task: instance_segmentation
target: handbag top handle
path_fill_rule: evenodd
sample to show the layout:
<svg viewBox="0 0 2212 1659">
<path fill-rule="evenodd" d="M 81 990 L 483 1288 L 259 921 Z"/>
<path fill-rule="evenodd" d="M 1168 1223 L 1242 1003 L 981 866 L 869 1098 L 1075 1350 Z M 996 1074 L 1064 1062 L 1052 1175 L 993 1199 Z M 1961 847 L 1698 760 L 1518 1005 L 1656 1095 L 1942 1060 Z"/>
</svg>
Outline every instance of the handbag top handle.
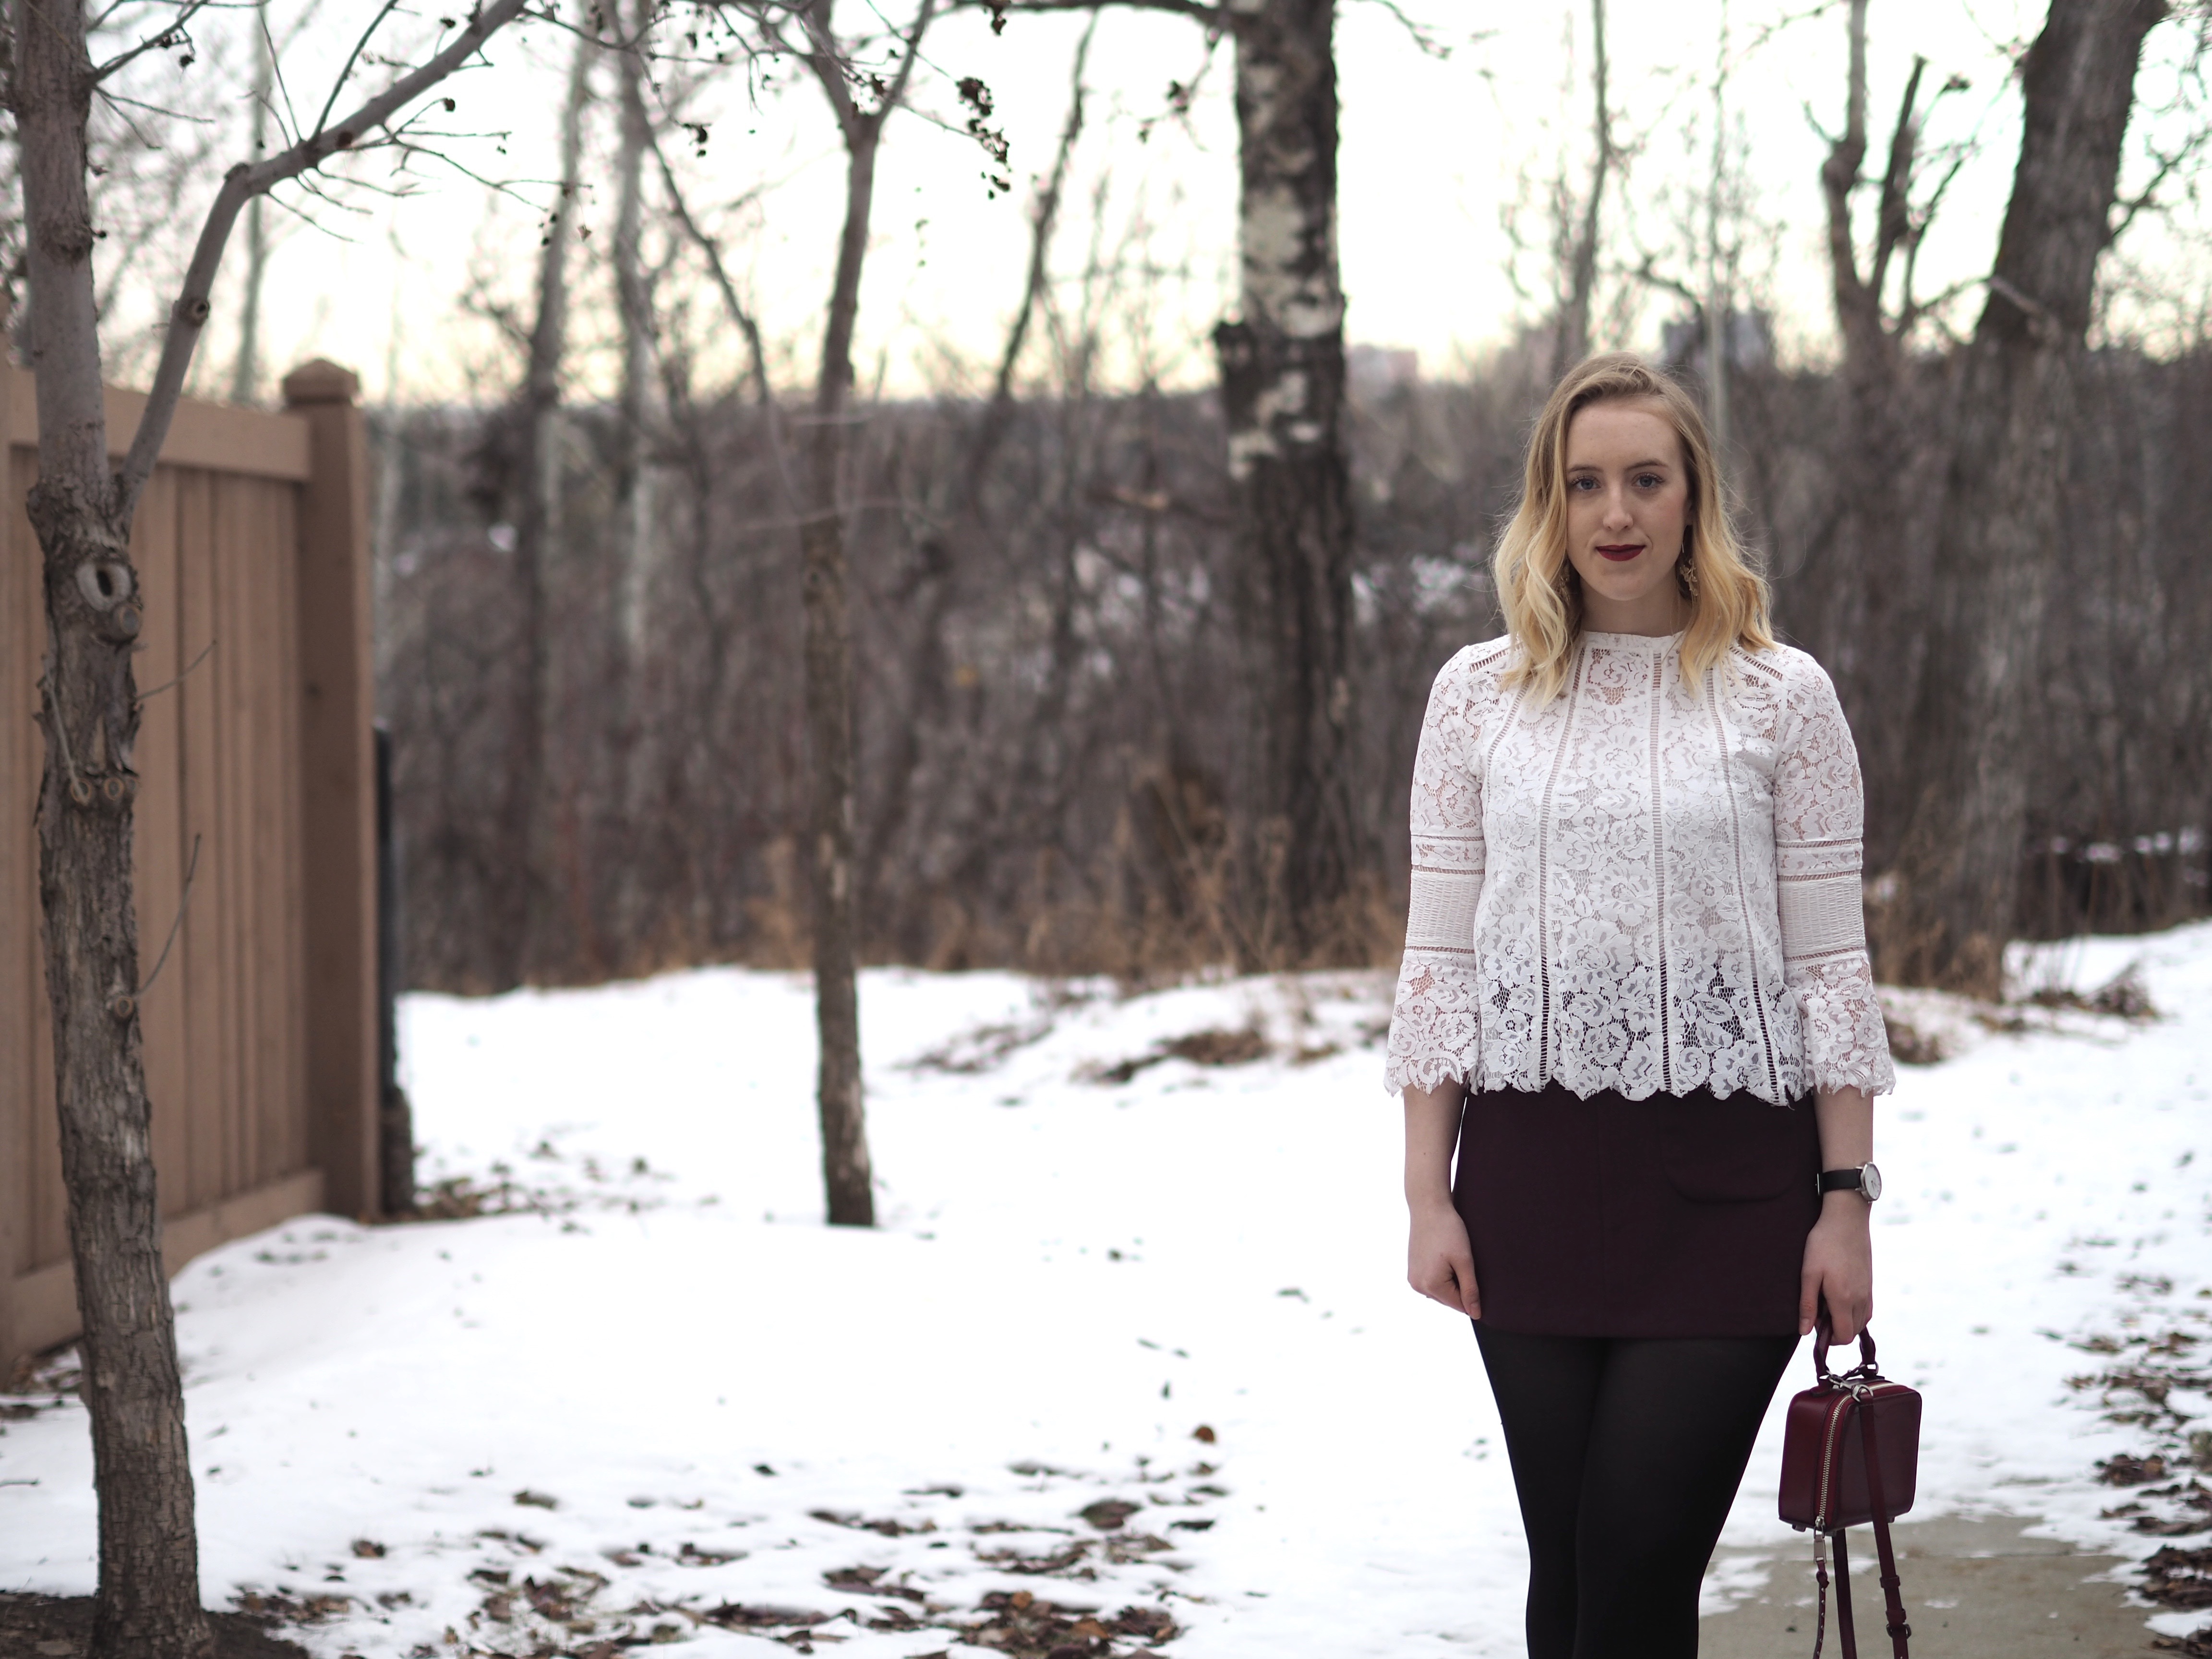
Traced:
<svg viewBox="0 0 2212 1659">
<path fill-rule="evenodd" d="M 1826 1360 L 1832 1340 L 1830 1327 L 1824 1317 L 1816 1326 L 1814 1356 L 1818 1378 L 1824 1382 L 1831 1381 L 1833 1376 Z M 1875 1376 L 1876 1351 L 1869 1328 L 1862 1328 L 1857 1337 L 1861 1362 L 1857 1370 L 1867 1376 Z"/>
</svg>

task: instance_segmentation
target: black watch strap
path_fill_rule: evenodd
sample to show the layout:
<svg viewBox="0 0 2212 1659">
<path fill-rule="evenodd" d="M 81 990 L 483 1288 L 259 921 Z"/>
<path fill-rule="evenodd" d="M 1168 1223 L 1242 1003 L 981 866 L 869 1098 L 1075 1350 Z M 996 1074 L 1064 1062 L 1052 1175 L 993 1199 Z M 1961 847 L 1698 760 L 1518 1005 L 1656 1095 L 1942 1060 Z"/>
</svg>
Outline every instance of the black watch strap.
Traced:
<svg viewBox="0 0 2212 1659">
<path fill-rule="evenodd" d="M 1869 1182 L 1868 1172 L 1871 1166 L 1855 1166 L 1849 1168 L 1821 1171 L 1818 1176 L 1817 1190 L 1822 1195 L 1837 1191 L 1853 1191 L 1871 1201 L 1879 1192 L 1879 1187 Z"/>
</svg>

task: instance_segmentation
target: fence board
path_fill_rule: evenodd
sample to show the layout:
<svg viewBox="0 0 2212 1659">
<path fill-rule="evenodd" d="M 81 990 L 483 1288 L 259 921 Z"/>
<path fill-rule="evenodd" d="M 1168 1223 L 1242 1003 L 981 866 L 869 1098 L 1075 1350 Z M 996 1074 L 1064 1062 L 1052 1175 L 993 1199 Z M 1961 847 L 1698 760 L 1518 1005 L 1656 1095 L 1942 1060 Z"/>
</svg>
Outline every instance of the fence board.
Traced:
<svg viewBox="0 0 2212 1659">
<path fill-rule="evenodd" d="M 344 372 L 316 364 L 301 372 L 316 407 L 297 416 L 185 404 L 132 526 L 145 625 L 136 668 L 142 688 L 166 687 L 144 705 L 134 763 L 140 777 L 133 846 L 143 976 L 152 974 L 173 924 L 175 945 L 142 1008 L 154 1146 L 171 1268 L 211 1246 L 342 1195 L 349 1212 L 374 1184 L 360 1128 L 374 1117 L 373 1075 L 348 1094 L 357 1046 L 347 1037 L 374 983 L 374 959 L 310 954 L 309 887 L 345 918 L 374 913 L 374 851 L 308 798 L 308 739 L 336 757 L 317 788 L 347 799 L 349 757 L 368 752 L 368 701 L 352 697 L 335 724 L 325 674 L 340 670 L 366 688 L 367 615 L 360 606 L 303 612 L 302 561 L 313 558 L 317 595 L 366 590 L 366 525 L 330 507 L 358 489 L 359 415 Z M 37 474 L 31 377 L 0 362 L 0 1364 L 69 1335 L 75 1327 L 40 944 L 33 814 L 44 747 L 32 720 L 44 629 L 38 551 L 21 504 Z M 111 447 L 128 442 L 143 399 L 110 390 Z M 303 661 L 303 629 L 313 628 L 317 661 Z M 308 546 L 303 498 L 319 502 Z"/>
<path fill-rule="evenodd" d="M 183 800 L 186 827 L 202 841 L 194 902 L 179 945 L 187 977 L 188 1067 L 187 1108 L 191 1121 L 189 1189 L 194 1207 L 212 1201 L 231 1188 L 229 1109 L 236 1091 L 227 1031 L 228 955 L 223 947 L 232 878 L 221 790 L 223 686 L 244 644 L 228 627 L 217 605 L 217 568 L 207 506 L 210 483 L 204 473 L 177 474 L 175 500 L 182 638 L 214 641 L 214 650 L 201 669 L 180 688 L 183 730 Z"/>
<path fill-rule="evenodd" d="M 132 760 L 141 781 L 134 810 L 134 878 L 139 899 L 139 972 L 142 986 L 154 975 L 172 919 L 178 915 L 184 880 L 177 688 L 160 691 L 190 659 L 180 635 L 177 581 L 173 473 L 165 467 L 149 482 L 132 531 L 132 557 L 138 572 L 145 623 L 133 672 L 143 693 L 139 735 Z M 140 999 L 147 1082 L 157 1171 L 178 1173 L 158 1184 L 162 1213 L 172 1218 L 192 1207 L 188 1178 L 189 1119 L 184 1110 L 183 1002 L 178 979 L 167 969 Z"/>
<path fill-rule="evenodd" d="M 274 592 L 283 647 L 277 656 L 283 670 L 273 688 L 276 721 L 270 768 L 280 781 L 276 801 L 283 832 L 274 875 L 281 884 L 276 912 L 289 921 L 276 935 L 279 954 L 270 981 L 281 997 L 286 1040 L 277 1098 L 283 1109 L 280 1160 L 286 1172 L 307 1169 L 316 1161 L 312 1133 L 307 1058 L 308 1032 L 303 788 L 298 606 L 298 491 L 263 487 L 258 494 L 266 519 L 264 544 L 284 550 L 275 564 Z"/>
</svg>

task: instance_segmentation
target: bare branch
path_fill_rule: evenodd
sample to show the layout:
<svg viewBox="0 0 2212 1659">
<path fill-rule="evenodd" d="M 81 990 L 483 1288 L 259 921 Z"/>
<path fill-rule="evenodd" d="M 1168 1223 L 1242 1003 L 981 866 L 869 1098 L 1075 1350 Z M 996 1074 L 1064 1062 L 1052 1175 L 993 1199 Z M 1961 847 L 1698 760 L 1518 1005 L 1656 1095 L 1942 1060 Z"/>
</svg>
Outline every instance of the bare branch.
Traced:
<svg viewBox="0 0 2212 1659">
<path fill-rule="evenodd" d="M 170 679 L 137 694 L 137 702 L 142 705 L 155 696 L 179 685 L 202 665 L 215 649 L 218 641 L 216 637 L 211 636 L 208 643 L 182 671 Z"/>
<path fill-rule="evenodd" d="M 95 85 L 103 82 L 135 60 L 149 52 L 189 45 L 187 27 L 191 18 L 205 9 L 210 0 L 188 0 L 177 18 L 159 33 L 147 38 L 94 69 L 92 78 Z"/>
<path fill-rule="evenodd" d="M 230 232 L 245 202 L 356 147 L 362 136 L 386 126 L 398 112 L 466 64 L 494 33 L 526 13 L 529 0 L 492 0 L 442 51 L 366 102 L 335 129 L 319 121 L 318 130 L 274 157 L 231 167 L 204 222 L 179 296 L 173 304 L 163 349 L 137 434 L 117 477 L 117 502 L 126 521 L 154 468 L 179 398 L 197 341 L 211 313 L 211 286 Z"/>
<path fill-rule="evenodd" d="M 326 126 L 330 115 L 368 44 L 384 21 L 398 7 L 398 0 L 386 0 L 357 39 L 344 64 L 332 81 L 331 93 L 317 118 L 314 131 L 320 131 Z"/>
<path fill-rule="evenodd" d="M 1022 297 L 1006 339 L 984 422 L 967 462 L 966 492 L 971 503 L 978 497 L 983 476 L 1004 436 L 1012 413 L 1014 374 L 1039 295 L 1045 287 L 1050 245 L 1073 151 L 1085 122 L 1085 90 L 1084 81 L 1088 58 L 1099 19 L 1094 13 L 1079 42 L 1071 72 L 1070 103 L 1051 171 L 1038 195 L 1033 223 L 1030 253 Z"/>
<path fill-rule="evenodd" d="M 1372 5 L 1385 11 L 1400 24 L 1416 48 L 1425 55 L 1440 61 L 1448 60 L 1455 48 L 1407 13 L 1396 0 L 1362 0 L 1363 3 Z M 1493 38 L 1499 32 L 1493 29 L 1474 32 L 1468 37 L 1466 44 L 1478 44 Z"/>
<path fill-rule="evenodd" d="M 727 313 L 747 342 L 759 405 L 763 412 L 780 487 L 787 509 L 795 516 L 803 509 L 783 433 L 781 411 L 774 394 L 764 344 L 757 319 L 739 297 L 720 256 L 720 247 L 691 214 L 656 134 L 648 134 L 647 142 L 659 169 L 670 208 L 682 228 L 701 252 Z"/>
<path fill-rule="evenodd" d="M 1886 286 L 1887 269 L 1900 242 L 1912 234 L 1910 192 L 1921 123 L 1917 107 L 1919 89 L 1927 65 L 1926 58 L 1916 54 L 1899 109 L 1878 201 L 1875 247 L 1868 282 L 1878 305 Z"/>
<path fill-rule="evenodd" d="M 1043 13 L 1099 10 L 1111 4 L 1134 9 L 1165 12 L 1194 18 L 1214 28 L 1226 30 L 1231 24 L 1226 6 L 1206 3 L 1204 0 L 955 0 L 952 10 L 988 10 L 1000 16 L 1018 12 Z"/>
<path fill-rule="evenodd" d="M 153 988 L 168 958 L 185 915 L 192 891 L 203 838 L 196 833 L 178 907 L 161 953 L 147 979 L 138 988 L 137 996 L 142 999 Z"/>
<path fill-rule="evenodd" d="M 2191 132 L 2179 149 L 2168 155 L 2152 149 L 2160 162 L 2156 172 L 2142 190 L 2122 204 L 2124 210 L 2107 233 L 2107 244 L 2118 241 L 2143 210 L 2158 209 L 2158 191 L 2173 173 L 2203 150 L 2212 133 L 2202 128 Z"/>
</svg>

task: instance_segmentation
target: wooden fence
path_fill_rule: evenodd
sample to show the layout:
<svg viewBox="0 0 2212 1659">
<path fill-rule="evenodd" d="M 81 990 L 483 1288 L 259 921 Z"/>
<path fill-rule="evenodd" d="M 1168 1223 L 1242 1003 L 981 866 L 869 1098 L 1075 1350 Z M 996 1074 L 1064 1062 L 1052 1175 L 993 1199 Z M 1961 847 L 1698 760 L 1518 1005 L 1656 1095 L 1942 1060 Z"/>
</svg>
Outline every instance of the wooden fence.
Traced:
<svg viewBox="0 0 2212 1659">
<path fill-rule="evenodd" d="M 220 1243 L 306 1212 L 366 1214 L 378 1204 L 374 749 L 365 441 L 353 374 L 319 362 L 288 377 L 281 416 L 188 401 L 179 410 L 134 524 L 132 550 L 143 589 L 135 855 L 142 975 L 150 975 L 174 927 L 168 960 L 141 1000 L 155 1157 L 169 1269 Z M 34 387 L 29 372 L 0 364 L 0 453 L 8 463 L 0 510 L 0 1369 L 77 1331 L 53 1100 L 50 1028 L 42 973 L 34 819 L 44 745 L 33 720 L 45 639 L 39 550 L 23 507 L 37 471 Z M 110 390 L 108 439 L 118 455 L 134 435 L 143 398 Z"/>
</svg>

